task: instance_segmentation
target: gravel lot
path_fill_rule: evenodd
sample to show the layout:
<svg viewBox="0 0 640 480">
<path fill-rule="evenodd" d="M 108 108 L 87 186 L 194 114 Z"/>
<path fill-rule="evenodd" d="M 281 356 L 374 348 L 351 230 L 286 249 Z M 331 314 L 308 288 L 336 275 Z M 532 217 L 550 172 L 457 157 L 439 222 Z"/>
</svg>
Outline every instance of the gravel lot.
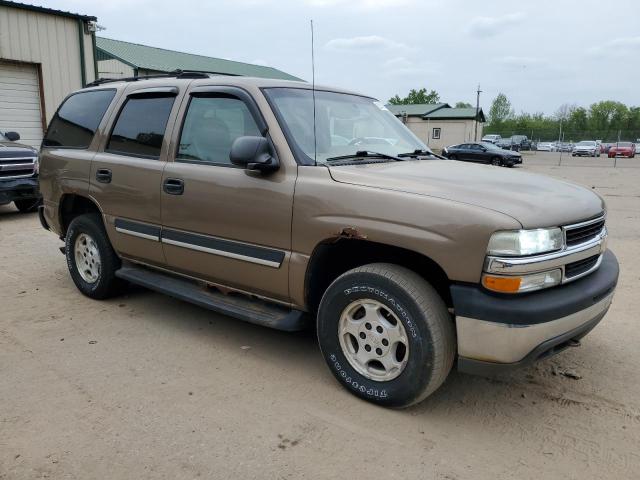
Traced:
<svg viewBox="0 0 640 480">
<path fill-rule="evenodd" d="M 525 154 L 525 169 L 582 183 L 605 197 L 609 206 L 610 245 L 621 263 L 621 279 L 613 306 L 602 324 L 576 348 L 509 376 L 488 379 L 453 373 L 443 387 L 424 403 L 404 411 L 385 410 L 356 399 L 338 385 L 324 364 L 312 334 L 287 334 L 235 321 L 143 289 L 132 289 L 125 296 L 101 303 L 80 296 L 69 278 L 63 257 L 57 249 L 62 243 L 40 227 L 36 215 L 19 215 L 11 205 L 0 209 L 0 479 L 67 478 L 76 479 L 191 478 L 379 478 L 420 479 L 639 478 L 640 465 L 640 329 L 638 325 L 640 265 L 640 158 L 612 160 L 564 156 L 560 167 L 558 154 Z"/>
</svg>

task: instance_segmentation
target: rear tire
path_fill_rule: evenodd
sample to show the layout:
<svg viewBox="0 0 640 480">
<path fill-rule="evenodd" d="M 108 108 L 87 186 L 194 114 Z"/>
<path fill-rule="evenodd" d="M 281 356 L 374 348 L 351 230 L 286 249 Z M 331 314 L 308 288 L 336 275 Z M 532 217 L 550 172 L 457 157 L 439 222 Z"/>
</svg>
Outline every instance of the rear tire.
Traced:
<svg viewBox="0 0 640 480">
<path fill-rule="evenodd" d="M 457 156 L 455 154 L 453 155 L 449 155 L 448 159 L 449 158 L 451 160 L 457 160 Z"/>
<path fill-rule="evenodd" d="M 65 254 L 70 274 L 77 288 L 85 295 L 94 299 L 106 299 L 120 292 L 124 282 L 115 276 L 115 271 L 120 268 L 121 262 L 112 247 L 106 233 L 100 214 L 83 214 L 73 219 L 68 227 L 65 239 Z"/>
<path fill-rule="evenodd" d="M 42 202 L 40 198 L 35 199 L 29 199 L 15 200 L 14 203 L 16 207 L 20 213 L 31 213 L 36 212 L 38 208 Z"/>
<path fill-rule="evenodd" d="M 326 291 L 321 302 L 317 319 L 318 339 L 323 356 L 333 374 L 344 387 L 353 394 L 368 401 L 390 407 L 403 408 L 419 402 L 435 391 L 445 380 L 452 367 L 456 350 L 454 325 L 445 303 L 430 284 L 413 271 L 396 265 L 380 263 L 367 265 L 350 270 L 335 280 Z"/>
</svg>

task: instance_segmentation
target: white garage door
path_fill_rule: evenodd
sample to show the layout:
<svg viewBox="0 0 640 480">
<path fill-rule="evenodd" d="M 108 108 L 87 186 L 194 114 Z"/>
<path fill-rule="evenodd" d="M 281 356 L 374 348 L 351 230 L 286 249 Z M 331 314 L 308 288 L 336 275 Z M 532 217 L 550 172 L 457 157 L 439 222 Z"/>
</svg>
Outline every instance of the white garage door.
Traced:
<svg viewBox="0 0 640 480">
<path fill-rule="evenodd" d="M 38 72 L 36 66 L 8 62 L 0 60 L 0 131 L 17 131 L 22 138 L 19 142 L 39 148 L 43 134 Z"/>
</svg>

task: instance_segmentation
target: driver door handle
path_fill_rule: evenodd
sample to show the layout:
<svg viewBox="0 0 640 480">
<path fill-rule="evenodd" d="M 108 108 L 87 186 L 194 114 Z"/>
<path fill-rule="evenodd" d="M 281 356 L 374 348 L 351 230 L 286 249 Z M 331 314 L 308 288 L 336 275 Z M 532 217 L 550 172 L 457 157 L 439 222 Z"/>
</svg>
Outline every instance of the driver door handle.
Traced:
<svg viewBox="0 0 640 480">
<path fill-rule="evenodd" d="M 184 192 L 184 182 L 182 179 L 174 178 L 166 178 L 163 183 L 163 191 L 168 194 L 173 195 L 182 195 Z"/>
</svg>

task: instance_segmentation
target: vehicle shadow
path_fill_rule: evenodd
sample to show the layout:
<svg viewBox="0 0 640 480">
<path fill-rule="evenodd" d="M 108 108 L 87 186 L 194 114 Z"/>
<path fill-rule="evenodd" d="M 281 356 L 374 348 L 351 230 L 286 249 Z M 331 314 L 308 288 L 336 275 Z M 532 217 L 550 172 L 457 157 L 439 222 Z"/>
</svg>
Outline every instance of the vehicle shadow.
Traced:
<svg viewBox="0 0 640 480">
<path fill-rule="evenodd" d="M 221 315 L 188 303 L 135 286 L 130 286 L 125 296 L 110 301 L 118 304 L 132 307 L 141 315 L 153 321 L 166 335 L 169 330 L 178 335 L 194 336 L 230 353 L 238 352 L 239 347 L 250 349 L 277 370 L 285 372 L 299 384 L 308 384 L 312 382 L 326 382 L 328 388 L 342 392 L 346 401 L 350 401 L 351 395 L 339 387 L 325 363 L 318 347 L 315 328 L 299 332 L 283 332 L 252 324 Z M 532 410 L 530 419 L 533 425 L 536 420 L 534 412 L 538 403 L 563 400 L 560 392 L 566 385 L 567 379 L 551 372 L 558 369 L 557 360 L 548 359 L 510 374 L 493 377 L 479 377 L 456 372 L 455 364 L 446 382 L 433 394 L 421 403 L 400 412 L 413 416 L 456 416 L 461 415 L 469 420 L 476 419 L 479 423 L 487 422 L 486 411 L 507 415 L 518 416 L 520 422 L 528 422 L 529 415 L 521 410 Z M 570 351 L 560 355 L 571 355 Z"/>
</svg>

